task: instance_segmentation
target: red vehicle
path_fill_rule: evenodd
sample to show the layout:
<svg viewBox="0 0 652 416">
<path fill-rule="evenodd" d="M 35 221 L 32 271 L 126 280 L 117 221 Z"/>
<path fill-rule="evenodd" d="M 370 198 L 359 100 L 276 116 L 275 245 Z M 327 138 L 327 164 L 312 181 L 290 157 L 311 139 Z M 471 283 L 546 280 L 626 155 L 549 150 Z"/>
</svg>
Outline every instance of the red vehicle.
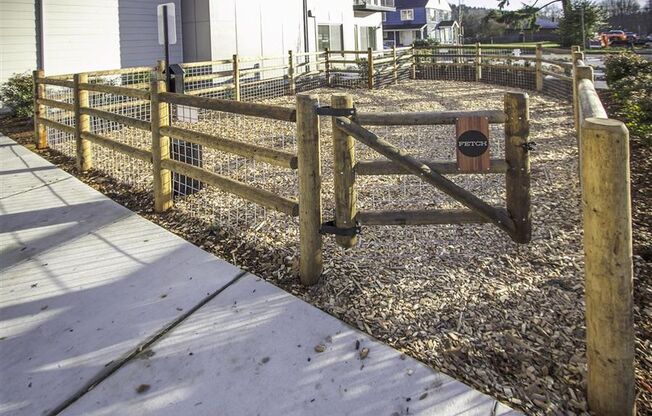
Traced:
<svg viewBox="0 0 652 416">
<path fill-rule="evenodd" d="M 601 34 L 601 38 L 604 45 L 607 46 L 611 45 L 613 43 L 627 43 L 627 35 L 625 31 L 621 30 L 611 30 Z"/>
</svg>

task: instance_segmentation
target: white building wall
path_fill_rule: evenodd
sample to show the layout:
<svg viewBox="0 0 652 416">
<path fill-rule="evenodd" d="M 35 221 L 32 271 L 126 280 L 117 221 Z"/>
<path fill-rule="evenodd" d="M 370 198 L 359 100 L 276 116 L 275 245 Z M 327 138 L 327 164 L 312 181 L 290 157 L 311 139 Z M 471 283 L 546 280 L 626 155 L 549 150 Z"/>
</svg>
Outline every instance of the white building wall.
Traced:
<svg viewBox="0 0 652 416">
<path fill-rule="evenodd" d="M 44 62 L 44 69 L 47 75 L 55 75 L 59 74 L 116 68 L 121 67 L 120 50 L 119 17 L 118 0 L 49 0 L 43 2 Z"/>
<path fill-rule="evenodd" d="M 36 25 L 35 4 L 34 0 L 0 0 L 0 83 L 4 83 L 12 74 L 33 71 L 36 67 L 37 48 L 36 43 Z"/>
</svg>

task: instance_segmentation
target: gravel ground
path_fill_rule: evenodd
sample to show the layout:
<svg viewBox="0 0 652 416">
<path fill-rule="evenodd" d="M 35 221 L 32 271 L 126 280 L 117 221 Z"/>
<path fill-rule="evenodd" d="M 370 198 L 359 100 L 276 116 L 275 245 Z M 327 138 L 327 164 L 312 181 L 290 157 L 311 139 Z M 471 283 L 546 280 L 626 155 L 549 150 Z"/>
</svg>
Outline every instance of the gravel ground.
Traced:
<svg viewBox="0 0 652 416">
<path fill-rule="evenodd" d="M 297 223 L 281 215 L 264 213 L 241 218 L 239 213 L 247 211 L 247 206 L 236 202 L 227 207 L 222 194 L 205 190 L 178 203 L 174 211 L 161 215 L 151 213 L 151 198 L 147 193 L 130 190 L 95 171 L 81 177 L 111 197 L 205 249 L 254 272 L 316 306 L 408 354 L 529 414 L 587 414 L 584 390 L 586 373 L 582 251 L 576 140 L 573 136 L 571 109 L 569 104 L 531 93 L 531 137 L 538 145 L 532 156 L 533 242 L 520 247 L 493 226 L 365 227 L 358 247 L 346 251 L 336 246 L 332 237 L 325 237 L 325 272 L 321 284 L 311 288 L 301 287 L 296 276 Z M 501 108 L 505 89 L 476 83 L 424 81 L 410 81 L 380 91 L 352 90 L 360 111 L 424 111 Z M 363 178 L 359 183 L 360 207 L 367 209 L 386 207 L 457 207 L 442 195 L 408 177 Z M 371 129 L 424 157 L 452 158 L 452 130 L 445 127 Z M 649 322 L 652 315 L 648 296 L 638 296 L 635 311 L 637 327 L 637 348 L 640 415 L 650 410 L 650 371 L 652 359 Z M 453 177 L 454 181 L 497 205 L 504 199 L 504 179 L 500 176 L 469 176 Z M 329 163 L 329 121 L 322 126 L 324 141 L 324 218 L 330 219 L 332 202 Z M 649 294 L 649 260 L 636 256 L 636 291 Z M 272 190 L 281 182 L 286 193 L 289 184 L 276 175 L 242 176 Z M 502 154 L 500 129 L 492 128 L 492 147 L 497 156 Z M 246 227 L 222 228 L 219 219 L 243 220 Z M 272 128 L 258 122 L 256 129 L 267 139 Z M 217 210 L 200 208 L 216 198 L 222 201 Z M 324 103 L 335 90 L 317 90 Z M 49 153 L 58 163 L 71 168 L 65 158 Z M 290 105 L 293 99 L 286 96 L 273 102 Z M 282 148 L 293 149 L 292 140 L 282 140 Z M 370 152 L 360 151 L 360 158 L 373 158 Z M 223 171 L 219 160 L 212 169 Z M 240 124 L 238 130 L 247 133 L 247 126 Z"/>
</svg>

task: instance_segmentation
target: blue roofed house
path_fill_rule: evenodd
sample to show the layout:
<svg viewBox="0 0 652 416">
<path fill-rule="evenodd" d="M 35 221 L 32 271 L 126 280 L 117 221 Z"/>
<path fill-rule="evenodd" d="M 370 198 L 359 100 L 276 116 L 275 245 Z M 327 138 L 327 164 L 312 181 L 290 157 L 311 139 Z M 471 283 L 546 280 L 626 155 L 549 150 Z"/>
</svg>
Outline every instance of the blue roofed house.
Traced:
<svg viewBox="0 0 652 416">
<path fill-rule="evenodd" d="M 442 44 L 458 44 L 460 37 L 460 27 L 458 22 L 452 20 L 452 9 L 446 0 L 395 0 L 396 11 L 383 13 L 383 37 L 385 45 L 408 46 L 418 39 L 432 39 Z"/>
</svg>

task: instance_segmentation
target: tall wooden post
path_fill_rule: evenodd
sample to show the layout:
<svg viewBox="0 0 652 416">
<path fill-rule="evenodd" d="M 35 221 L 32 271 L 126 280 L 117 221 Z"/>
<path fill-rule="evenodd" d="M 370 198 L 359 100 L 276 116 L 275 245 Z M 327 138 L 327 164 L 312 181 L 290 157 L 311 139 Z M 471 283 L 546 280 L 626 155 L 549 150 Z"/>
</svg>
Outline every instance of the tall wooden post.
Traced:
<svg viewBox="0 0 652 416">
<path fill-rule="evenodd" d="M 75 127 L 76 156 L 77 170 L 84 172 L 92 168 L 92 149 L 90 141 L 82 138 L 82 133 L 90 132 L 90 116 L 81 113 L 81 108 L 89 108 L 89 95 L 88 91 L 80 89 L 79 84 L 88 82 L 88 74 L 75 74 L 73 78 L 74 107 Z"/>
<path fill-rule="evenodd" d="M 288 55 L 288 67 L 289 89 L 289 94 L 291 95 L 295 95 L 296 93 L 295 66 L 294 61 L 294 55 L 292 50 L 289 50 Z"/>
<path fill-rule="evenodd" d="M 579 112 L 579 103 L 578 84 L 579 80 L 578 73 L 579 61 L 584 61 L 584 54 L 578 51 L 573 53 L 572 62 L 573 66 L 572 71 L 573 83 L 573 101 L 574 121 L 574 125 L 576 130 L 576 134 L 579 142 L 580 123 Z"/>
<path fill-rule="evenodd" d="M 327 47 L 324 52 L 326 53 L 324 55 L 325 59 L 324 63 L 325 67 L 325 71 L 326 83 L 327 87 L 331 87 L 331 78 L 330 55 L 330 51 Z"/>
<path fill-rule="evenodd" d="M 507 209 L 515 225 L 515 234 L 512 238 L 518 243 L 527 243 L 531 241 L 532 227 L 532 222 L 530 188 L 530 163 L 528 147 L 529 129 L 529 96 L 524 93 L 507 93 L 504 98 L 505 111 L 507 118 L 505 125 L 506 142 L 505 147 L 505 157 L 509 167 L 506 174 L 506 203 Z"/>
<path fill-rule="evenodd" d="M 536 48 L 535 74 L 536 80 L 536 91 L 540 92 L 543 91 L 543 83 L 544 81 L 542 69 L 543 49 L 543 43 L 537 43 Z"/>
<path fill-rule="evenodd" d="M 48 147 L 46 127 L 37 120 L 45 115 L 45 107 L 38 102 L 40 98 L 45 98 L 45 85 L 37 82 L 37 80 L 44 77 L 44 71 L 40 69 L 33 71 L 33 77 L 34 85 L 33 83 L 34 107 L 34 135 L 35 145 L 38 150 L 45 149 Z"/>
<path fill-rule="evenodd" d="M 300 94 L 297 97 L 297 136 L 298 158 L 299 192 L 300 249 L 300 280 L 305 285 L 313 285 L 318 282 L 323 269 L 322 242 L 320 231 L 322 218 L 321 195 L 321 182 L 320 137 L 319 118 L 315 110 L 319 104 L 318 95 Z"/>
<path fill-rule="evenodd" d="M 629 158 L 629 134 L 623 122 L 609 119 L 590 118 L 585 120 L 581 135 L 582 195 L 583 203 L 585 266 L 586 281 L 585 285 L 588 371 L 587 390 L 589 410 L 597 415 L 614 416 L 618 415 L 631 416 L 635 414 L 634 360 L 635 348 L 633 321 L 633 278 Z"/>
<path fill-rule="evenodd" d="M 396 46 L 394 43 L 392 46 L 393 66 L 393 75 L 394 83 L 398 85 L 398 63 Z"/>
<path fill-rule="evenodd" d="M 233 73 L 234 95 L 234 100 L 239 101 L 241 100 L 241 96 L 240 75 L 240 68 L 238 56 L 237 54 L 233 54 Z"/>
<path fill-rule="evenodd" d="M 154 188 L 155 212 L 164 212 L 173 206 L 172 179 L 171 171 L 162 168 L 161 161 L 170 158 L 170 138 L 166 136 L 161 136 L 160 127 L 169 126 L 169 103 L 160 102 L 158 93 L 166 91 L 166 85 L 163 73 L 164 63 L 159 61 L 158 71 L 152 72 L 151 91 L 151 123 L 152 145 L 152 153 Z"/>
<path fill-rule="evenodd" d="M 480 43 L 476 43 L 475 54 L 475 80 L 476 82 L 480 82 L 482 78 L 482 71 L 481 50 L 481 45 Z"/>
<path fill-rule="evenodd" d="M 373 90 L 374 86 L 374 72 L 375 74 L 374 61 L 373 50 L 372 48 L 368 48 L 367 54 L 368 72 L 368 88 Z"/>
<path fill-rule="evenodd" d="M 355 163 L 354 138 L 348 135 L 336 127 L 336 122 L 334 117 L 332 122 L 333 128 L 334 183 L 335 205 L 335 223 L 338 228 L 351 228 L 355 227 L 357 196 L 355 189 L 355 176 L 354 169 Z M 348 94 L 333 94 L 331 104 L 333 108 L 353 108 L 353 97 Z M 337 236 L 336 240 L 339 245 L 345 248 L 349 248 L 354 247 L 357 243 L 357 236 Z"/>
</svg>

